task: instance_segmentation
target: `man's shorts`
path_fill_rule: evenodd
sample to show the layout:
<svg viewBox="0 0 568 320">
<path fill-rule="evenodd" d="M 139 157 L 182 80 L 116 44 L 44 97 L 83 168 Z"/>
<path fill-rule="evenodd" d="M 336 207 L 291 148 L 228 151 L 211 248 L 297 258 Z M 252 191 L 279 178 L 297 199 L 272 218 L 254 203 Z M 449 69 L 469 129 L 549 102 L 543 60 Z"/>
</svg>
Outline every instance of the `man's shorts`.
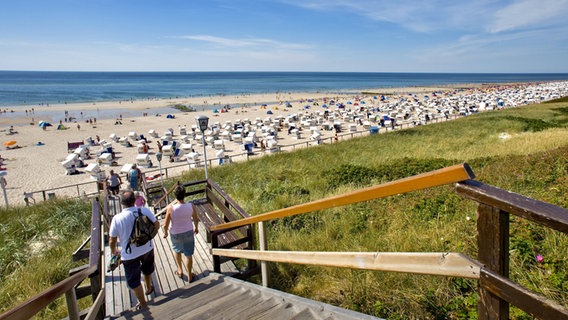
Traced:
<svg viewBox="0 0 568 320">
<path fill-rule="evenodd" d="M 122 261 L 122 263 L 124 266 L 127 283 L 128 287 L 131 289 L 138 287 L 141 283 L 141 273 L 145 275 L 151 275 L 154 271 L 154 249 L 145 254 L 136 258 L 130 260 Z"/>
</svg>

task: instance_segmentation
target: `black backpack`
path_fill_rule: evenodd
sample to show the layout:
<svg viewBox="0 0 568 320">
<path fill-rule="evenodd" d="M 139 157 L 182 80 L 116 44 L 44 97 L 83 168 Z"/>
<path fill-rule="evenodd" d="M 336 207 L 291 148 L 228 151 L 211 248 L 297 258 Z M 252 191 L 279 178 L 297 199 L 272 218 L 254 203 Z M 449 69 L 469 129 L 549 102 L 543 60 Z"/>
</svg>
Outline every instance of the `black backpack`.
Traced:
<svg viewBox="0 0 568 320">
<path fill-rule="evenodd" d="M 142 246 L 155 237 L 158 232 L 158 228 L 156 228 L 154 224 L 147 216 L 142 214 L 140 208 L 138 208 L 138 214 L 135 218 L 134 224 L 131 233 L 129 241 L 126 248 L 126 253 L 131 254 L 131 244 L 135 244 L 137 246 Z"/>
</svg>

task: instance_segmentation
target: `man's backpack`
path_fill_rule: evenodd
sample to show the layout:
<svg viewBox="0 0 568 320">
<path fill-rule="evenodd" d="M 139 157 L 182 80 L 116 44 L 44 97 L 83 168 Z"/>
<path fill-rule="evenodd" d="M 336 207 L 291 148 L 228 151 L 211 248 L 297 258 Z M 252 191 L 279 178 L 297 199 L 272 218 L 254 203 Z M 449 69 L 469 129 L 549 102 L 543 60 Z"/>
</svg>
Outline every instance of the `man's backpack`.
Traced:
<svg viewBox="0 0 568 320">
<path fill-rule="evenodd" d="M 147 216 L 142 214 L 140 208 L 137 209 L 138 214 L 135 218 L 134 224 L 131 233 L 129 241 L 126 248 L 126 253 L 131 254 L 131 249 L 130 247 L 132 243 L 137 246 L 142 246 L 155 237 L 158 232 L 158 228 L 156 228 L 154 224 Z"/>
</svg>

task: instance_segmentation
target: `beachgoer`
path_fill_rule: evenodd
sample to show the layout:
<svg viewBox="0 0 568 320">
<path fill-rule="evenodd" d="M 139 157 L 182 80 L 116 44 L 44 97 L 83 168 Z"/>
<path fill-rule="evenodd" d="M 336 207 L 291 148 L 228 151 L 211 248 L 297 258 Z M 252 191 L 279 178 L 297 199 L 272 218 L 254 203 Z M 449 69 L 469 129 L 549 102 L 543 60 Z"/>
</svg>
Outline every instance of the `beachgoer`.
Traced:
<svg viewBox="0 0 568 320">
<path fill-rule="evenodd" d="M 135 202 L 135 207 L 142 207 L 146 204 L 146 200 L 143 195 L 142 192 L 136 191 L 138 192 L 135 192 L 136 199 Z"/>
<path fill-rule="evenodd" d="M 135 191 L 137 191 L 139 186 L 139 183 L 141 179 L 141 173 L 140 169 L 137 168 L 136 164 L 133 164 L 131 170 L 127 173 L 127 178 L 130 184 L 130 188 Z"/>
<path fill-rule="evenodd" d="M 143 208 L 139 209 L 134 207 L 135 199 L 134 191 L 125 191 L 121 197 L 121 203 L 125 208 L 112 219 L 111 225 L 109 231 L 109 245 L 112 256 L 119 255 L 124 269 L 127 285 L 132 291 L 138 300 L 137 309 L 147 308 L 145 296 L 154 292 L 154 287 L 152 283 L 152 274 L 154 271 L 154 246 L 152 239 L 145 244 L 140 246 L 131 243 L 130 247 L 131 251 L 123 250 L 127 247 L 134 224 L 135 217 L 140 209 L 140 214 L 147 216 L 154 224 L 158 229 L 160 225 L 153 213 L 147 208 Z M 143 274 L 146 289 L 145 293 L 144 291 L 141 282 L 141 274 Z M 117 245 L 118 241 L 123 251 L 119 251 Z"/>
<path fill-rule="evenodd" d="M 188 273 L 190 282 L 194 279 L 195 275 L 192 271 L 192 265 L 193 263 L 192 256 L 194 252 L 195 244 L 194 235 L 198 233 L 198 218 L 194 206 L 191 202 L 187 203 L 184 201 L 186 193 L 184 187 L 178 186 L 173 193 L 178 202 L 167 207 L 164 225 L 164 238 L 168 238 L 168 231 L 170 234 L 170 238 L 174 252 L 174 256 L 177 267 L 176 273 L 178 277 L 183 278 L 183 267 L 184 265 Z M 184 257 L 182 266 L 182 253 Z"/>
<path fill-rule="evenodd" d="M 111 192 L 113 195 L 117 195 L 119 192 L 121 184 L 123 183 L 121 178 L 118 174 L 113 171 L 115 170 L 110 170 L 109 177 L 107 177 L 107 180 L 109 184 L 109 188 Z"/>
</svg>

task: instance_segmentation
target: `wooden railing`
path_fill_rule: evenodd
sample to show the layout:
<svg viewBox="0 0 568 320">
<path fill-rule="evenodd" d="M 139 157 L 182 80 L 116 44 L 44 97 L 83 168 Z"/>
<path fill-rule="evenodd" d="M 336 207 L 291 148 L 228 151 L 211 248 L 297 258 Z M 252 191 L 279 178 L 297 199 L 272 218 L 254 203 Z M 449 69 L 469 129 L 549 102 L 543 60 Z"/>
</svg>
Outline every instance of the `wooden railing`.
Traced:
<svg viewBox="0 0 568 320">
<path fill-rule="evenodd" d="M 103 278 L 104 274 L 102 262 L 102 239 L 101 206 L 97 200 L 93 200 L 92 205 L 92 212 L 89 257 L 89 264 L 68 278 L 56 284 L 14 308 L 0 315 L 0 320 L 18 320 L 31 318 L 59 297 L 65 295 L 66 299 L 69 319 L 78 320 L 80 317 L 77 300 L 77 286 L 88 277 L 90 278 L 90 289 L 83 291 L 92 295 L 93 303 L 87 315 L 84 319 L 90 320 L 95 319 L 103 319 L 104 315 L 104 308 L 102 308 L 104 300 Z"/>
<path fill-rule="evenodd" d="M 478 202 L 478 257 L 477 261 L 458 253 L 390 253 L 376 252 L 372 253 L 350 252 L 298 252 L 238 250 L 212 248 L 212 255 L 236 258 L 256 259 L 264 263 L 268 261 L 362 269 L 461 277 L 479 279 L 478 319 L 508 319 L 510 303 L 539 319 L 568 319 L 568 309 L 555 302 L 525 288 L 509 279 L 509 215 L 511 214 L 568 234 L 568 210 L 516 194 L 472 180 L 473 176 L 468 166 L 464 164 L 447 168 L 330 198 L 282 209 L 240 220 L 212 226 L 211 230 L 222 230 L 236 228 L 240 226 L 344 205 L 422 189 L 438 185 L 457 182 L 457 193 Z M 259 234 L 259 238 L 264 238 L 264 234 Z M 258 227 L 260 233 L 264 228 Z"/>
</svg>

